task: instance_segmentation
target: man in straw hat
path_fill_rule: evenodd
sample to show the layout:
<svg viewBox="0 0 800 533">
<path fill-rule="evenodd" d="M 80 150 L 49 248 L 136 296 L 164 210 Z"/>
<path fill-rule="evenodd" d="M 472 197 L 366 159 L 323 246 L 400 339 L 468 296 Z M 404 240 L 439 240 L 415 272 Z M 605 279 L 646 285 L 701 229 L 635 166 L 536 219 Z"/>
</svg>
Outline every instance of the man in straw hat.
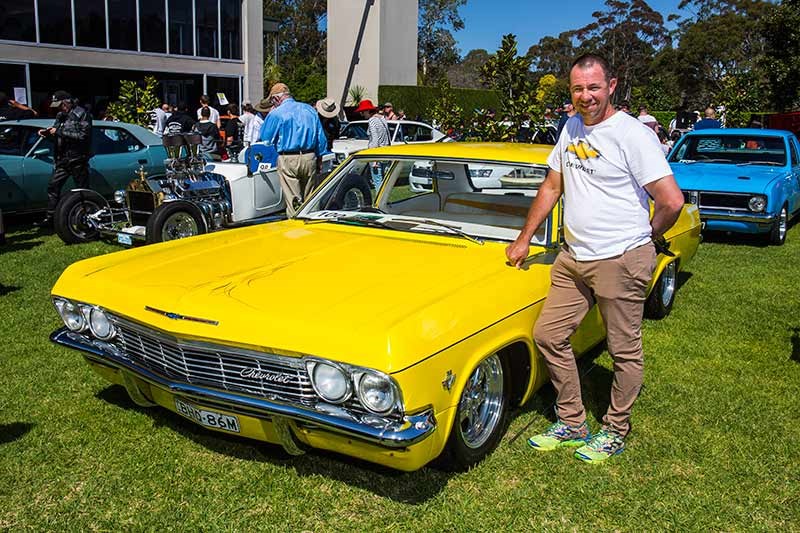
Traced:
<svg viewBox="0 0 800 533">
<path fill-rule="evenodd" d="M 316 102 L 315 106 L 320 118 L 321 123 L 327 139 L 328 147 L 328 151 L 332 150 L 333 141 L 339 137 L 341 126 L 340 121 L 338 117 L 339 113 L 339 107 L 335 101 L 331 98 L 326 98 Z"/>
<path fill-rule="evenodd" d="M 285 84 L 277 83 L 271 88 L 268 98 L 274 107 L 266 118 L 260 132 L 259 139 L 275 146 L 279 155 L 277 167 L 280 182 L 286 204 L 287 217 L 291 217 L 295 215 L 306 196 L 311 192 L 314 175 L 321 170 L 321 157 L 327 150 L 327 140 L 316 110 L 308 104 L 296 102 Z"/>
</svg>

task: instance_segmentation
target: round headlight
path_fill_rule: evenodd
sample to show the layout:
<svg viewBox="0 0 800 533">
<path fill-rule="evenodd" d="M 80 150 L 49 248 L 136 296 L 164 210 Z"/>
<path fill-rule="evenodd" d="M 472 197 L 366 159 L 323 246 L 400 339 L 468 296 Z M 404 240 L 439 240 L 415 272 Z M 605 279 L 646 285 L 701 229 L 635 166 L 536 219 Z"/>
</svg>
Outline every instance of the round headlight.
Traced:
<svg viewBox="0 0 800 533">
<path fill-rule="evenodd" d="M 324 363 L 319 362 L 314 364 L 311 372 L 312 384 L 315 390 L 324 400 L 334 403 L 340 403 L 345 401 L 350 395 L 350 381 L 343 371 L 339 367 Z"/>
<path fill-rule="evenodd" d="M 766 207 L 766 198 L 762 196 L 754 196 L 750 198 L 748 205 L 750 210 L 754 212 L 763 212 Z"/>
<path fill-rule="evenodd" d="M 359 381 L 358 390 L 358 396 L 362 404 L 371 411 L 380 414 L 389 412 L 393 407 L 396 401 L 395 394 L 395 390 L 391 382 L 387 378 L 372 374 L 364 373 Z"/>
<path fill-rule="evenodd" d="M 105 312 L 97 308 L 92 308 L 89 315 L 89 326 L 91 331 L 94 336 L 102 340 L 110 340 L 115 334 L 115 329 Z"/>
<path fill-rule="evenodd" d="M 124 205 L 125 203 L 126 195 L 126 191 L 124 190 L 118 190 L 114 192 L 114 201 L 119 204 Z"/>
<path fill-rule="evenodd" d="M 87 325 L 86 319 L 79 305 L 67 300 L 59 299 L 54 301 L 57 310 L 67 328 L 76 332 L 80 332 L 86 329 Z"/>
</svg>

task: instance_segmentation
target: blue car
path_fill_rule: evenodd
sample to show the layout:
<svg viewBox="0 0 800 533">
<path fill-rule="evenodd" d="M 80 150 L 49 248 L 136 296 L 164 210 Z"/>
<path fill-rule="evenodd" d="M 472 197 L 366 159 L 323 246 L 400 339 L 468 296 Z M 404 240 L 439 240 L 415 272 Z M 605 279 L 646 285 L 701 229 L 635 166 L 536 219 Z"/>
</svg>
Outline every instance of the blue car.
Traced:
<svg viewBox="0 0 800 533">
<path fill-rule="evenodd" d="M 38 137 L 38 130 L 52 126 L 54 120 L 40 119 L 0 122 L 0 209 L 3 213 L 24 212 L 43 210 L 47 207 L 47 185 L 53 171 L 53 139 Z M 167 157 L 161 138 L 146 129 L 133 124 L 94 120 L 92 134 L 92 150 L 93 156 L 90 160 L 90 187 L 107 198 L 113 197 L 114 191 L 125 188 L 135 176 L 135 172 L 142 166 L 147 175 L 165 174 L 164 161 Z M 63 190 L 67 191 L 75 185 L 69 180 Z"/>
<path fill-rule="evenodd" d="M 780 245 L 785 242 L 788 223 L 800 208 L 800 144 L 794 134 L 781 130 L 741 129 L 706 129 L 686 134 L 680 138 L 669 154 L 668 160 L 687 203 L 698 204 L 704 230 L 761 234 L 772 244 Z"/>
</svg>

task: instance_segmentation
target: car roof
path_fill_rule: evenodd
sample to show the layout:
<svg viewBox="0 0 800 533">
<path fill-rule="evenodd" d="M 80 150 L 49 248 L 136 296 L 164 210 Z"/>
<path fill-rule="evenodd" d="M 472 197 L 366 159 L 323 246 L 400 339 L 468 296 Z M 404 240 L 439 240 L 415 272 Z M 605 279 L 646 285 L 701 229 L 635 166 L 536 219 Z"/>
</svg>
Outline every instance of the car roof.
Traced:
<svg viewBox="0 0 800 533">
<path fill-rule="evenodd" d="M 784 137 L 793 135 L 792 132 L 786 130 L 751 128 L 708 128 L 699 130 L 687 132 L 687 135 L 691 135 L 693 136 L 710 134 L 715 135 L 728 135 L 751 136 L 780 136 Z"/>
<path fill-rule="evenodd" d="M 502 162 L 525 164 L 546 164 L 548 155 L 552 152 L 554 146 L 520 143 L 451 142 L 439 142 L 437 143 L 398 144 L 365 150 L 357 152 L 356 157 L 373 156 L 391 156 L 435 158 Z"/>
<path fill-rule="evenodd" d="M 140 126 L 135 124 L 113 121 L 93 120 L 93 126 L 119 127 L 126 130 L 133 134 L 138 140 L 148 145 L 162 145 L 162 139 L 149 130 Z M 0 126 L 9 125 L 21 125 L 43 129 L 53 126 L 55 119 L 23 119 L 21 120 L 14 120 L 0 121 Z"/>
</svg>

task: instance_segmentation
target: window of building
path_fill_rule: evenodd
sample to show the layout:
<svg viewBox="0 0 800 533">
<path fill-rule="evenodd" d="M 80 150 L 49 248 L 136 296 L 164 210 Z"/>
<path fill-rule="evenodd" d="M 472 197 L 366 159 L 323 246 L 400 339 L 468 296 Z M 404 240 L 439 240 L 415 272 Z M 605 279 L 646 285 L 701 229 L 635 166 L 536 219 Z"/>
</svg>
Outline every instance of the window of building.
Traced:
<svg viewBox="0 0 800 533">
<path fill-rule="evenodd" d="M 29 41 L 33 42 L 36 40 L 35 23 L 35 15 L 34 0 L 22 0 L 9 3 L 0 10 L 0 39 L 20 41 Z"/>
<path fill-rule="evenodd" d="M 241 42 L 241 0 L 221 0 L 222 44 L 222 58 L 227 59 L 242 59 Z"/>
<path fill-rule="evenodd" d="M 110 46 L 113 49 L 130 50 L 137 50 L 137 43 L 136 2 L 128 0 L 107 0 L 109 16 L 109 30 Z"/>
<path fill-rule="evenodd" d="M 197 55 L 205 57 L 218 57 L 218 5 L 217 0 L 196 0 L 195 9 L 197 29 Z"/>
<path fill-rule="evenodd" d="M 39 26 L 41 42 L 46 43 L 69 45 L 73 45 L 72 32 L 72 9 L 70 0 L 38 0 Z"/>
<path fill-rule="evenodd" d="M 166 21 L 164 0 L 139 0 L 140 34 L 140 45 L 141 51 L 149 52 L 166 53 Z"/>
<path fill-rule="evenodd" d="M 192 0 L 169 0 L 169 41 L 170 45 L 169 50 L 171 54 L 190 55 L 194 55 L 193 36 Z"/>
<path fill-rule="evenodd" d="M 229 103 L 240 104 L 240 82 L 239 78 L 218 77 L 207 76 L 207 89 L 208 93 L 212 98 L 212 105 L 218 109 L 224 111 L 224 106 L 220 105 L 218 97 L 218 93 L 223 93 Z M 227 114 L 222 111 L 221 114 Z"/>
<path fill-rule="evenodd" d="M 82 46 L 101 48 L 106 48 L 105 13 L 105 0 L 74 0 L 76 17 L 76 45 Z"/>
</svg>

